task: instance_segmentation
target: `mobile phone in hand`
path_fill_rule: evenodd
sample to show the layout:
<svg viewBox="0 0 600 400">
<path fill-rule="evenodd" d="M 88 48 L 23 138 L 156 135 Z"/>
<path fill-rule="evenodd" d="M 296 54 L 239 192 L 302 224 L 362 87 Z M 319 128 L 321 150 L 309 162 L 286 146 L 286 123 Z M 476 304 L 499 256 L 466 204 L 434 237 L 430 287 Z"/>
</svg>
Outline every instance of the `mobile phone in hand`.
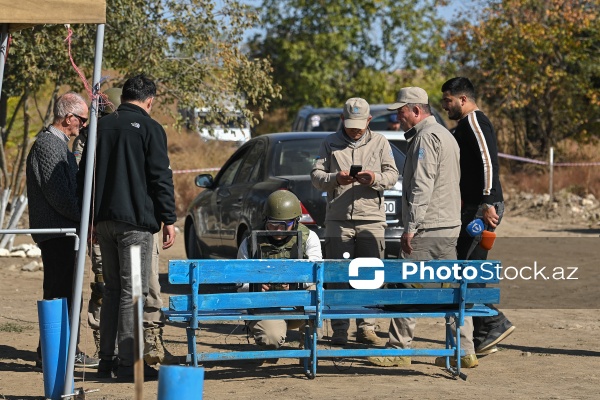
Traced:
<svg viewBox="0 0 600 400">
<path fill-rule="evenodd" d="M 352 165 L 349 172 L 349 175 L 355 178 L 356 178 L 357 173 L 361 172 L 362 170 L 362 165 Z"/>
</svg>

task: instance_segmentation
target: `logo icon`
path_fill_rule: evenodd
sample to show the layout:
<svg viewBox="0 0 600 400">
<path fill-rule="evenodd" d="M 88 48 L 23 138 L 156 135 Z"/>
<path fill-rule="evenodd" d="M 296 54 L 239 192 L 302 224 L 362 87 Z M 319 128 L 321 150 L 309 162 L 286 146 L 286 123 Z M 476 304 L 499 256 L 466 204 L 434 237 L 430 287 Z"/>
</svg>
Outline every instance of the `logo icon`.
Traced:
<svg viewBox="0 0 600 400">
<path fill-rule="evenodd" d="M 385 278 L 384 265 L 383 260 L 376 258 L 365 257 L 363 258 L 357 258 L 351 261 L 348 268 L 348 273 L 349 277 L 359 277 L 359 268 L 376 268 L 374 272 L 374 279 L 369 280 L 349 279 L 349 283 L 352 288 L 359 289 L 376 289 L 381 287 L 384 283 Z"/>
</svg>

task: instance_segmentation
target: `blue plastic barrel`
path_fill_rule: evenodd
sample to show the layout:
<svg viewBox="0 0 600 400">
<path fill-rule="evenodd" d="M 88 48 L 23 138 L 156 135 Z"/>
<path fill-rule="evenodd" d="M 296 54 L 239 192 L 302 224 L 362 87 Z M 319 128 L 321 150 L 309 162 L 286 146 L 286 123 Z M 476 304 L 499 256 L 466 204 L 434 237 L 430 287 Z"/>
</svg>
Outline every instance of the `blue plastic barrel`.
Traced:
<svg viewBox="0 0 600 400">
<path fill-rule="evenodd" d="M 172 366 L 161 366 L 159 370 L 158 395 L 158 400 L 201 400 L 203 396 L 204 368 L 200 367 Z"/>
<path fill-rule="evenodd" d="M 67 361 L 70 334 L 69 327 L 69 318 L 66 298 L 49 300 L 42 300 L 37 302 L 40 333 L 44 386 L 45 398 L 55 400 L 60 400 L 63 393 Z M 74 388 L 74 381 L 71 387 Z"/>
</svg>

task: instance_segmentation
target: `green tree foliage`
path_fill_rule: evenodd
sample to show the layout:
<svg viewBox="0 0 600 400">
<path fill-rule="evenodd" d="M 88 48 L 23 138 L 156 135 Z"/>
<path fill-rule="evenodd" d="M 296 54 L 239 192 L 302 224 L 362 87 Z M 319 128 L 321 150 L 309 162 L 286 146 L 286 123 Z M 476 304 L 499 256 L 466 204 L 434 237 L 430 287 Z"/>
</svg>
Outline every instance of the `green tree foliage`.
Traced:
<svg viewBox="0 0 600 400">
<path fill-rule="evenodd" d="M 306 104 L 317 106 L 338 106 L 350 96 L 361 96 L 374 103 L 391 101 L 398 88 L 399 77 L 389 72 L 402 67 L 409 68 L 436 65 L 443 51 L 442 40 L 443 21 L 438 17 L 436 7 L 446 1 L 370 0 L 342 1 L 335 0 L 263 0 L 260 7 L 262 27 L 266 31 L 256 35 L 249 44 L 252 53 L 260 57 L 269 57 L 273 65 L 275 82 L 282 87 L 282 97 L 277 105 L 294 111 Z"/>
<path fill-rule="evenodd" d="M 518 153 L 528 155 L 545 155 L 550 147 L 566 137 L 585 139 L 598 134 L 600 127 L 600 65 L 597 58 L 600 53 L 600 25 L 599 16 L 600 4 L 598 0 L 503 0 L 491 3 L 483 9 L 480 20 L 466 19 L 455 24 L 449 40 L 450 58 L 453 63 L 462 67 L 462 72 L 473 78 L 480 94 L 484 96 L 496 114 L 511 121 L 507 134 Z"/>
<path fill-rule="evenodd" d="M 136 0 L 108 0 L 107 5 L 107 23 L 105 29 L 103 70 L 115 70 L 119 75 L 127 77 L 144 71 L 158 81 L 161 101 L 178 101 L 180 106 L 208 107 L 217 110 L 230 106 L 246 110 L 249 117 L 261 116 L 273 99 L 279 96 L 279 88 L 272 82 L 270 64 L 265 60 L 248 58 L 239 48 L 245 31 L 257 21 L 257 15 L 247 6 L 233 0 L 222 1 L 219 8 L 215 8 L 215 2 L 207 0 L 174 0 L 158 1 Z M 50 81 L 58 85 L 69 85 L 79 90 L 83 87 L 69 60 L 65 40 L 68 31 L 61 25 L 50 25 L 22 31 L 14 34 L 5 76 L 4 89 L 7 96 L 21 96 L 27 86 L 33 94 L 37 92 L 41 85 Z M 72 45 L 74 60 L 89 81 L 91 77 L 94 57 L 95 25 L 73 25 Z"/>
<path fill-rule="evenodd" d="M 217 3 L 213 0 L 107 0 L 107 21 L 105 28 L 103 70 L 117 71 L 117 80 L 110 81 L 102 89 L 124 83 L 118 79 L 143 72 L 151 76 L 158 84 L 160 102 L 177 103 L 180 108 L 204 107 L 211 110 L 206 120 L 227 118 L 224 109 L 241 109 L 253 124 L 257 123 L 274 99 L 279 96 L 279 87 L 273 83 L 271 66 L 267 60 L 247 57 L 240 49 L 244 32 L 257 22 L 257 15 L 251 8 L 236 0 L 224 0 Z M 82 82 L 71 64 L 65 39 L 68 30 L 62 25 L 46 25 L 14 33 L 5 72 L 3 95 L 24 98 L 17 103 L 22 108 L 34 99 L 39 118 L 32 120 L 29 135 L 50 122 L 53 101 L 59 93 L 59 88 L 67 85 L 77 91 L 83 91 Z M 72 25 L 72 57 L 89 82 L 92 78 L 96 32 L 96 25 Z M 40 96 L 40 88 L 49 83 L 52 87 Z M 3 144 L 7 144 L 9 129 L 3 131 Z M 18 107 L 11 112 L 20 112 Z M 22 149 L 26 151 L 26 145 L 21 145 Z"/>
</svg>

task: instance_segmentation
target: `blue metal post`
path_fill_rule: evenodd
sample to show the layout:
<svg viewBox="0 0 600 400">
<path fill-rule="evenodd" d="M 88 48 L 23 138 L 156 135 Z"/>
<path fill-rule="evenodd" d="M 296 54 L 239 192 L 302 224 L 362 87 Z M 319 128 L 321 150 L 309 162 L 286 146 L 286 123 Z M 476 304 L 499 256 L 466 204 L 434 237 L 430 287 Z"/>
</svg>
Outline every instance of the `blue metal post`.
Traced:
<svg viewBox="0 0 600 400">
<path fill-rule="evenodd" d="M 161 366 L 160 370 L 158 386 L 158 400 L 201 400 L 203 396 L 204 368 L 195 368 L 183 366 Z"/>
<path fill-rule="evenodd" d="M 69 332 L 69 318 L 66 298 L 62 298 L 51 300 L 42 300 L 37 302 L 42 356 L 45 398 L 56 400 L 60 399 L 64 389 L 67 361 L 67 353 L 70 333 Z M 74 386 L 74 382 L 72 378 L 68 391 L 72 394 Z"/>
</svg>

